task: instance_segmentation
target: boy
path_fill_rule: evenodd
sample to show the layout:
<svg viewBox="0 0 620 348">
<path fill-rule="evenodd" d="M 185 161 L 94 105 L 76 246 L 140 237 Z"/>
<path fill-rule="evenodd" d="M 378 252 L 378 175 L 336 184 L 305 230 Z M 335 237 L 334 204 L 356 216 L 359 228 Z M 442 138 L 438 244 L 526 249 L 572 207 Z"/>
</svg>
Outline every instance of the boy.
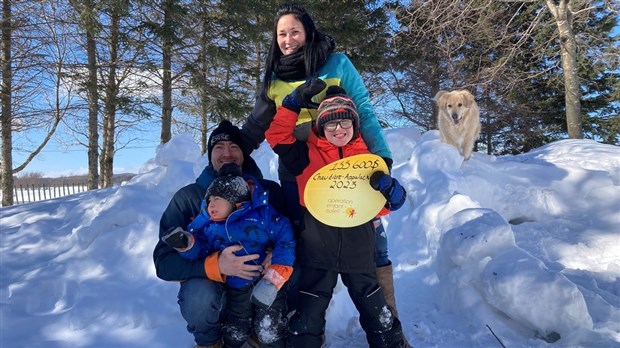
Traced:
<svg viewBox="0 0 620 348">
<path fill-rule="evenodd" d="M 305 209 L 305 225 L 298 242 L 298 260 L 301 266 L 301 276 L 299 282 L 299 297 L 296 311 L 289 325 L 289 347 L 321 347 L 325 323 L 325 315 L 339 274 L 352 299 L 360 314 L 360 323 L 365 332 L 370 347 L 402 347 L 404 343 L 400 322 L 388 308 L 375 274 L 375 237 L 372 222 L 349 228 L 339 228 L 326 225 L 320 222 Z M 303 193 L 307 182 L 313 173 L 326 165 L 342 158 L 370 152 L 359 134 L 359 117 L 354 103 L 339 86 L 331 86 L 317 111 L 316 125 L 305 142 L 296 139 L 293 134 L 298 114 L 301 108 L 299 95 L 306 95 L 313 84 L 312 80 L 300 86 L 284 99 L 266 133 L 266 139 L 290 172 L 296 176 L 301 205 L 305 207 Z M 384 173 L 375 172 L 370 181 L 373 188 L 381 192 L 387 199 L 386 210 L 396 210 L 404 204 L 406 193 L 397 180 Z"/>
<path fill-rule="evenodd" d="M 285 291 L 279 291 L 292 274 L 295 255 L 295 242 L 292 228 L 288 220 L 277 212 L 268 203 L 267 194 L 254 179 L 250 178 L 247 182 L 241 175 L 240 168 L 234 163 L 222 165 L 219 175 L 208 188 L 201 208 L 201 212 L 189 225 L 186 232 L 178 228 L 166 235 L 161 239 L 176 249 L 182 257 L 191 260 L 202 258 L 215 251 L 220 251 L 232 245 L 239 245 L 243 248 L 236 255 L 245 255 L 258 254 L 259 258 L 250 262 L 260 266 L 265 258 L 267 248 L 272 248 L 272 263 L 267 268 L 262 279 L 255 277 L 250 280 L 234 276 L 226 276 L 227 303 L 222 326 L 224 345 L 228 347 L 241 347 L 254 329 L 262 347 L 284 347 L 286 334 L 286 300 Z"/>
</svg>

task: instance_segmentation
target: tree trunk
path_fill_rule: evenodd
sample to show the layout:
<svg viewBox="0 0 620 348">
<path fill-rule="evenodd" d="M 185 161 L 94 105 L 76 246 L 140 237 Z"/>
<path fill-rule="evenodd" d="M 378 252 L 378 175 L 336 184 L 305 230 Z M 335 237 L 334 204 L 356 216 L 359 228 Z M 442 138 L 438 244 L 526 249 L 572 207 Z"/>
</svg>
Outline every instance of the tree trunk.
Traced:
<svg viewBox="0 0 620 348">
<path fill-rule="evenodd" d="M 110 27 L 110 42 L 109 53 L 110 55 L 108 77 L 106 88 L 106 95 L 104 105 L 103 140 L 103 149 L 101 159 L 101 175 L 102 187 L 111 187 L 113 184 L 113 168 L 115 137 L 115 113 L 117 105 L 118 86 L 116 80 L 116 70 L 118 62 L 118 53 L 119 35 L 120 17 L 119 10 L 115 8 L 112 12 Z"/>
<path fill-rule="evenodd" d="M 563 74 L 565 86 L 565 103 L 567 124 L 568 138 L 579 139 L 583 138 L 582 130 L 581 109 L 580 99 L 581 93 L 579 86 L 579 78 L 577 70 L 576 55 L 576 42 L 575 35 L 573 31 L 573 23 L 572 12 L 569 6 L 569 0 L 560 0 L 556 6 L 556 1 L 552 0 L 546 0 L 547 5 L 554 17 L 558 28 L 560 40 L 561 54 L 561 65 L 563 69 Z"/>
<path fill-rule="evenodd" d="M 493 147 L 492 136 L 495 131 L 492 131 L 493 127 L 491 120 L 491 112 L 488 110 L 484 110 L 481 114 L 482 117 L 484 114 L 484 125 L 481 132 L 483 135 L 483 139 L 481 139 L 486 145 L 488 155 L 493 155 Z M 489 85 L 483 85 L 482 88 L 483 95 L 481 99 L 485 100 L 489 100 L 493 97 L 490 96 Z"/>
<path fill-rule="evenodd" d="M 12 27 L 11 18 L 11 0 L 3 0 L 2 37 L 2 59 L 2 83 L 1 92 L 2 114 L 1 119 L 2 141 L 2 159 L 0 163 L 1 174 L 2 200 L 2 206 L 8 206 L 13 205 L 13 174 L 12 167 L 13 163 L 12 158 L 12 130 L 11 126 L 12 120 L 12 93 L 11 95 L 12 83 L 11 54 Z"/>
<path fill-rule="evenodd" d="M 207 136 L 208 128 L 208 103 L 205 97 L 203 96 L 200 103 L 201 117 L 201 153 L 203 154 L 207 153 L 208 149 L 208 140 Z"/>
<path fill-rule="evenodd" d="M 197 64 L 201 66 L 200 72 L 201 80 L 202 78 L 200 97 L 200 105 L 201 127 L 201 148 L 202 154 L 207 153 L 208 149 L 208 139 L 207 135 L 208 129 L 208 124 L 209 104 L 208 99 L 209 97 L 206 90 L 207 78 L 207 59 L 208 55 L 207 46 L 203 39 L 201 42 L 201 52 L 200 52 Z M 203 28 L 203 32 L 207 32 L 207 27 Z M 203 22 L 203 27 L 207 24 Z"/>
<path fill-rule="evenodd" d="M 89 134 L 88 139 L 88 189 L 91 190 L 99 188 L 99 170 L 98 166 L 99 156 L 99 142 L 98 119 L 98 112 L 99 108 L 98 101 L 99 98 L 97 84 L 97 64 L 96 59 L 95 20 L 92 1 L 89 0 L 85 2 L 85 11 L 90 11 L 85 24 L 86 34 L 86 46 L 88 61 L 88 72 L 89 72 L 87 85 L 89 110 L 88 125 Z"/>
<path fill-rule="evenodd" d="M 431 64 L 432 65 L 430 81 L 429 86 L 430 84 L 430 98 L 434 98 L 441 89 L 440 84 L 440 74 L 441 68 L 438 59 L 434 59 Z M 432 125 L 430 129 L 438 129 L 438 119 L 439 111 L 437 103 L 435 101 L 431 101 L 432 119 L 431 123 Z"/>
<path fill-rule="evenodd" d="M 169 141 L 171 137 L 172 105 L 172 82 L 171 71 L 172 49 L 172 35 L 171 31 L 172 23 L 172 6 L 173 4 L 171 0 L 167 0 L 164 5 L 164 29 L 162 37 L 162 61 L 163 68 L 162 91 L 162 114 L 161 143 L 163 144 Z"/>
</svg>

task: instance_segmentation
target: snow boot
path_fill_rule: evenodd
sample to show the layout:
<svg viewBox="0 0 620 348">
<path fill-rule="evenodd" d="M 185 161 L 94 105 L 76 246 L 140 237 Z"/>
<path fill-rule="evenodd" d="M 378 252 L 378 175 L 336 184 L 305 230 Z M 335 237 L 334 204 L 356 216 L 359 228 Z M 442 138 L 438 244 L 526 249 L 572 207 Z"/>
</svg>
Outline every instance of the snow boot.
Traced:
<svg viewBox="0 0 620 348">
<path fill-rule="evenodd" d="M 395 299 L 394 289 L 393 272 L 392 264 L 391 263 L 388 265 L 376 268 L 376 273 L 377 281 L 383 292 L 384 297 L 385 301 L 395 317 L 399 319 L 399 316 L 396 308 Z M 404 348 L 413 348 L 409 343 L 403 333 Z"/>
<path fill-rule="evenodd" d="M 257 335 L 255 334 L 257 333 L 253 333 L 247 340 L 243 347 L 252 348 L 260 348 L 259 340 Z"/>
</svg>

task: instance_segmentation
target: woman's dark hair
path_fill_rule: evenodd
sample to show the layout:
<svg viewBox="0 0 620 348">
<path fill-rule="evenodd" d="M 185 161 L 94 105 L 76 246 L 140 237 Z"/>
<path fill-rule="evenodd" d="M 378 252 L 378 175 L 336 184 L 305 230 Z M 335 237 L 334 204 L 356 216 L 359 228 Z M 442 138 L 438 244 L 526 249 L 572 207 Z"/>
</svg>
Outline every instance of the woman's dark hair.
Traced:
<svg viewBox="0 0 620 348">
<path fill-rule="evenodd" d="M 318 43 L 325 40 L 325 35 L 317 30 L 314 22 L 303 6 L 292 3 L 283 4 L 279 7 L 275 18 L 270 49 L 266 59 L 265 72 L 263 79 L 263 89 L 266 94 L 270 85 L 272 74 L 276 63 L 282 55 L 277 42 L 277 25 L 279 20 L 282 16 L 291 14 L 302 23 L 306 36 L 306 41 L 303 48 L 304 52 L 304 57 L 306 77 L 313 76 L 319 68 L 318 63 L 320 59 L 317 48 Z"/>
</svg>

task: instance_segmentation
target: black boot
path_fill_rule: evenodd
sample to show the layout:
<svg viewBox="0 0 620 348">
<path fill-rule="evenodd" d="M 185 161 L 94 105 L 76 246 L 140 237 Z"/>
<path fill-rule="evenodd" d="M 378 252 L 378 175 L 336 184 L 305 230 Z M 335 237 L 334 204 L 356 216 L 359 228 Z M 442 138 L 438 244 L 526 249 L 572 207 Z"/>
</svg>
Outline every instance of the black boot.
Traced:
<svg viewBox="0 0 620 348">
<path fill-rule="evenodd" d="M 366 334 L 368 343 L 370 348 L 404 348 L 404 342 L 401 323 L 393 314 L 386 302 L 382 290 L 378 288 L 373 293 L 365 297 L 352 299 L 356 306 L 360 314 L 360 323 Z"/>
<path fill-rule="evenodd" d="M 321 347 L 324 339 L 325 315 L 325 311 L 329 304 L 330 299 L 313 294 L 304 292 L 299 293 L 300 298 L 296 312 L 292 317 L 289 324 L 289 331 L 287 343 L 287 347 L 298 348 L 317 348 Z"/>
</svg>

